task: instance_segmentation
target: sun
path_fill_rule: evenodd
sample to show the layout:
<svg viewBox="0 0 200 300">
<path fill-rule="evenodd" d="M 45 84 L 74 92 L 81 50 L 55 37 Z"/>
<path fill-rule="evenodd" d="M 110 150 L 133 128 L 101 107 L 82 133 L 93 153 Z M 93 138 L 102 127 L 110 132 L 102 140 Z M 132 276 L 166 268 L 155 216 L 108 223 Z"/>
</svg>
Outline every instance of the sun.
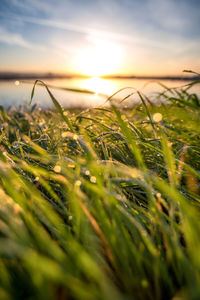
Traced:
<svg viewBox="0 0 200 300">
<path fill-rule="evenodd" d="M 93 77 L 97 77 L 103 75 L 112 74 L 118 72 L 120 68 L 122 61 L 122 56 L 120 46 L 106 40 L 93 38 L 91 45 L 79 51 L 78 52 L 75 58 L 75 68 L 77 72 L 86 75 Z"/>
</svg>

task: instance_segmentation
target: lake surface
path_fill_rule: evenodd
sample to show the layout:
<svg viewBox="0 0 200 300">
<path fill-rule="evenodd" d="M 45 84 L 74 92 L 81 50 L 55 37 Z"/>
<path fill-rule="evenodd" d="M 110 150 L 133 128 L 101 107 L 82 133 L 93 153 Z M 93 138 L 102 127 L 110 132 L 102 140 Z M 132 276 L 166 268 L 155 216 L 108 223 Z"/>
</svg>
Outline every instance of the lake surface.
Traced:
<svg viewBox="0 0 200 300">
<path fill-rule="evenodd" d="M 133 79 L 102 79 L 98 78 L 80 79 L 74 78 L 72 79 L 58 79 L 44 80 L 45 83 L 59 87 L 78 88 L 90 90 L 95 92 L 94 95 L 51 89 L 52 93 L 61 104 L 66 108 L 73 107 L 94 107 L 103 105 L 108 97 L 123 88 L 127 88 L 118 93 L 115 97 L 119 101 L 131 94 L 131 95 L 123 104 L 127 105 L 139 102 L 139 97 L 135 90 L 139 90 L 155 102 L 157 93 L 164 91 L 164 89 L 156 82 L 151 80 Z M 21 82 L 15 80 L 13 81 L 0 81 L 0 105 L 6 107 L 13 105 L 17 107 L 21 104 L 29 102 L 34 81 L 28 83 L 23 81 Z M 53 107 L 51 100 L 44 87 L 36 86 L 33 103 L 39 102 L 41 107 L 45 108 L 49 108 Z M 182 86 L 188 83 L 188 81 L 178 80 L 163 80 L 162 83 L 169 88 Z M 190 90 L 200 95 L 200 85 L 197 85 Z M 99 95 L 104 94 L 105 96 Z"/>
</svg>

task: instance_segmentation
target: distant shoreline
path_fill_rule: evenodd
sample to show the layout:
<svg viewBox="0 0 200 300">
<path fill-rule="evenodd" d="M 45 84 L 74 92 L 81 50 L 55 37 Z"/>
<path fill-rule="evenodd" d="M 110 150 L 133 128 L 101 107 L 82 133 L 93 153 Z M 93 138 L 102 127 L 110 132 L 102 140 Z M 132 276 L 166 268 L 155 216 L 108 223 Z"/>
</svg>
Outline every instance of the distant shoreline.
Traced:
<svg viewBox="0 0 200 300">
<path fill-rule="evenodd" d="M 101 78 L 106 79 L 140 79 L 145 80 L 143 79 L 152 80 L 178 80 L 187 81 L 196 80 L 200 79 L 200 76 L 145 76 L 123 75 L 117 75 L 115 76 L 101 76 Z"/>
<path fill-rule="evenodd" d="M 87 78 L 91 78 L 91 76 L 77 75 L 62 74 L 46 73 L 40 74 L 42 73 L 30 73 L 0 72 L 0 81 L 17 80 L 31 80 L 42 79 L 40 80 L 47 79 L 66 79 L 81 78 L 85 79 Z M 100 78 L 105 79 L 122 79 L 120 80 L 127 79 L 132 79 L 151 80 L 180 80 L 184 81 L 199 80 L 200 76 L 154 76 L 140 75 L 142 76 L 132 75 L 106 75 L 104 76 L 100 76 Z"/>
</svg>

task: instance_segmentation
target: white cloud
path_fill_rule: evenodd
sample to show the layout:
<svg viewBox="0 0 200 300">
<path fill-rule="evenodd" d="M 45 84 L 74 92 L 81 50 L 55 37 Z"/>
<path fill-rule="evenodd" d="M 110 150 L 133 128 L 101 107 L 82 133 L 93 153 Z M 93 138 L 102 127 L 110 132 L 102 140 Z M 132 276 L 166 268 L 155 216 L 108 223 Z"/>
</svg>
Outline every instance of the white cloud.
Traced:
<svg viewBox="0 0 200 300">
<path fill-rule="evenodd" d="M 26 1 L 20 0 L 9 0 L 9 4 L 13 7 L 16 7 L 24 12 L 29 12 L 33 13 L 36 11 L 38 11 L 51 12 L 53 8 L 52 5 L 49 4 L 47 0 L 47 2 L 39 0 L 24 0 Z"/>
<path fill-rule="evenodd" d="M 0 42 L 35 50 L 41 50 L 48 49 L 45 59 L 52 55 L 51 64 L 55 61 L 70 64 L 77 52 L 85 48 L 92 46 L 92 40 L 99 39 L 107 40 L 120 45 L 126 54 L 127 60 L 126 66 L 133 67 L 138 64 L 138 70 L 140 65 L 148 66 L 153 70 L 156 65 L 161 68 L 167 68 L 168 63 L 175 67 L 186 62 L 189 67 L 195 61 L 199 61 L 199 55 L 198 51 L 200 42 L 199 38 L 196 34 L 192 34 L 198 26 L 195 26 L 198 12 L 195 13 L 195 7 L 191 5 L 185 0 L 180 4 L 175 0 L 150 0 L 146 1 L 126 0 L 121 1 L 111 0 L 104 1 L 102 0 L 84 1 L 68 0 L 10 0 L 10 10 L 5 12 L 0 12 L 0 15 L 7 26 L 7 31 L 0 27 Z M 34 41 L 38 36 L 46 46 L 36 45 Z M 19 24 L 16 28 L 13 23 Z M 11 33 L 9 28 L 13 28 Z M 194 17 L 190 16 L 194 13 Z M 13 32 L 15 30 L 19 33 Z"/>
<path fill-rule="evenodd" d="M 181 3 L 175 0 L 148 0 L 148 7 L 151 17 L 155 22 L 156 24 L 161 26 L 163 30 L 164 29 L 168 31 L 172 30 L 177 33 L 181 31 L 181 32 L 185 30 L 193 28 L 194 29 L 196 23 L 195 23 L 199 18 L 199 16 L 198 7 L 195 11 L 195 6 L 190 4 L 190 1 L 181 1 Z"/>
<path fill-rule="evenodd" d="M 41 51 L 45 50 L 45 48 L 44 46 L 31 43 L 23 38 L 21 34 L 9 32 L 2 27 L 0 27 L 0 42 L 3 43 L 10 45 L 14 45 L 19 46 L 25 48 L 37 50 Z"/>
<path fill-rule="evenodd" d="M 20 34 L 14 33 L 10 33 L 5 30 L 3 29 L 5 28 L 0 27 L 0 42 L 5 43 L 11 45 L 15 45 L 20 46 L 26 48 L 31 48 L 31 44 L 29 43 L 25 40 L 23 38 Z"/>
</svg>

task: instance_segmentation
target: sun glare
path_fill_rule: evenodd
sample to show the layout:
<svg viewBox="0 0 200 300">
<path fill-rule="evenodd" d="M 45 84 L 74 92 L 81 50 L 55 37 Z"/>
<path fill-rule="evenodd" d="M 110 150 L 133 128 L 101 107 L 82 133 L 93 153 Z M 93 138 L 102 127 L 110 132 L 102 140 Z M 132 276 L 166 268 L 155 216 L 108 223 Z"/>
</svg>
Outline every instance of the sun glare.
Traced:
<svg viewBox="0 0 200 300">
<path fill-rule="evenodd" d="M 110 92 L 110 82 L 107 80 L 100 78 L 96 76 L 93 77 L 85 80 L 82 80 L 82 88 L 84 88 L 93 91 L 97 94 L 100 93 L 109 94 Z"/>
<path fill-rule="evenodd" d="M 91 46 L 79 51 L 76 56 L 75 61 L 75 68 L 79 73 L 90 76 L 94 77 L 98 77 L 98 76 L 116 73 L 119 70 L 122 60 L 121 50 L 119 46 L 108 41 L 100 39 L 94 39 L 93 37 L 92 41 Z"/>
</svg>

